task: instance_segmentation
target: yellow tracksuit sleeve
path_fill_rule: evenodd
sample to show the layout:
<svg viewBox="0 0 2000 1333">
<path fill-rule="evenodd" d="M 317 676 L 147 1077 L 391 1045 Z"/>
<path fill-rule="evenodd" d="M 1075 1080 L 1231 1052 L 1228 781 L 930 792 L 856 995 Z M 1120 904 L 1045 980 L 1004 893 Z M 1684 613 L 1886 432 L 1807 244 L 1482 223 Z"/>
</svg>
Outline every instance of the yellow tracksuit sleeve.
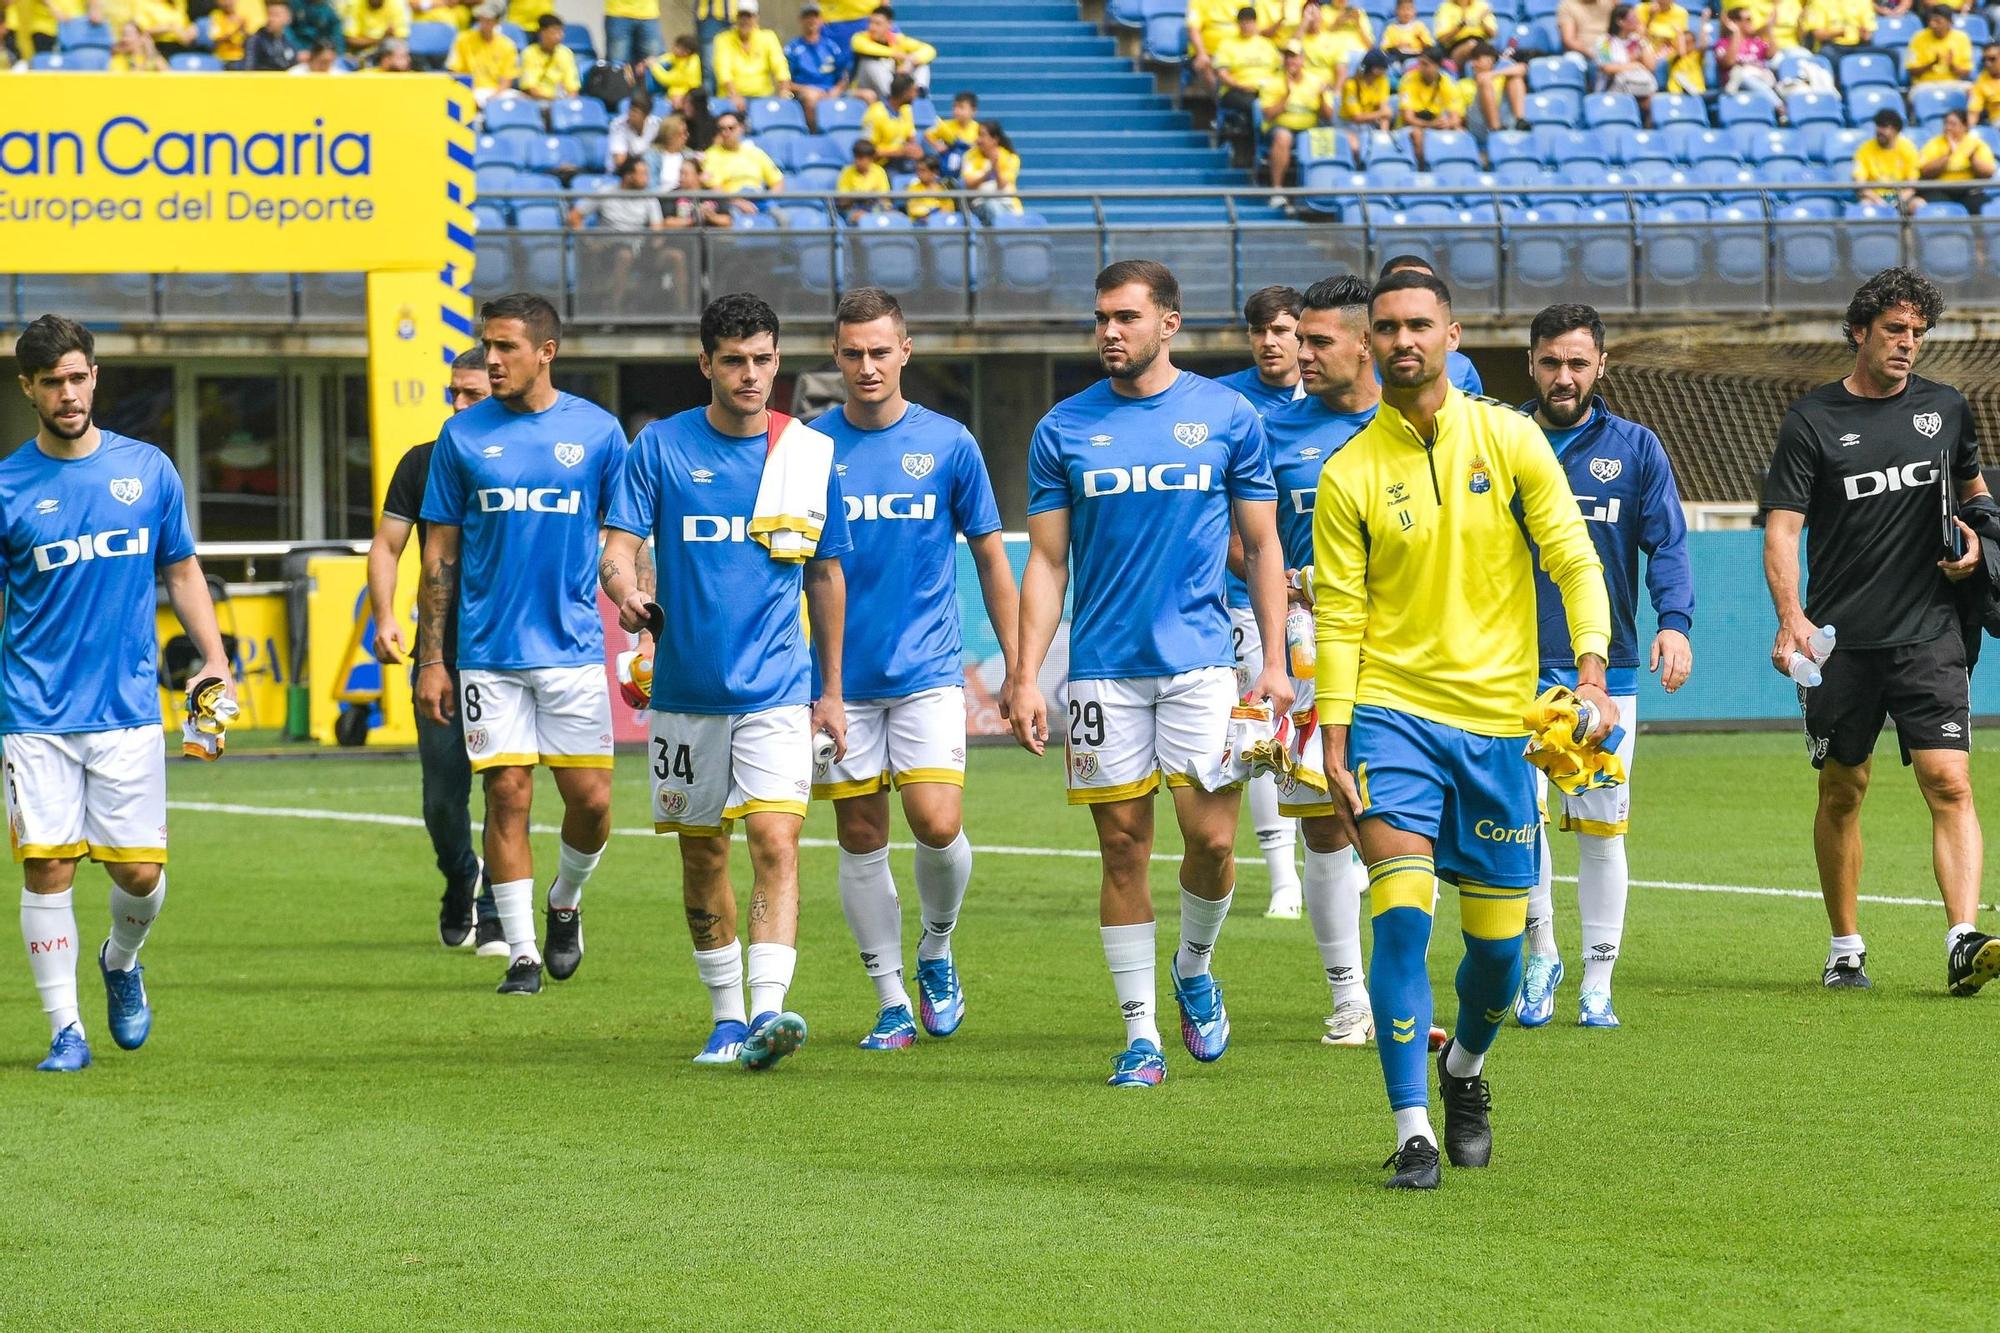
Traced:
<svg viewBox="0 0 2000 1333">
<path fill-rule="evenodd" d="M 1320 725 L 1347 725 L 1352 718 L 1360 667 L 1363 632 L 1367 624 L 1367 541 L 1354 498 L 1342 484 L 1339 454 L 1320 471 L 1313 523 L 1313 580 L 1316 649 L 1315 704 Z"/>
<path fill-rule="evenodd" d="M 1564 470 L 1539 428 L 1529 421 L 1530 433 L 1522 435 L 1513 461 L 1525 525 L 1540 554 L 1540 566 L 1560 590 L 1576 659 L 1592 654 L 1608 661 L 1611 615 L 1603 568 Z"/>
</svg>

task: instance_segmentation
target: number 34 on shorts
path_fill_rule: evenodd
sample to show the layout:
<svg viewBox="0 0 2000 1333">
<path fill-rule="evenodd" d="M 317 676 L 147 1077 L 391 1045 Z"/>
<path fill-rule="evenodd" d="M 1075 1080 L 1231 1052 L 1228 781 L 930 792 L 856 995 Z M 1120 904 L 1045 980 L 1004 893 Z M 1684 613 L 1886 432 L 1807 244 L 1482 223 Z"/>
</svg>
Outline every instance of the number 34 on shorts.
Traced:
<svg viewBox="0 0 2000 1333">
<path fill-rule="evenodd" d="M 648 751 L 656 832 L 709 836 L 724 836 L 737 818 L 767 810 L 804 816 L 811 787 L 812 767 L 809 707 L 796 705 L 740 714 L 652 713 Z"/>
</svg>

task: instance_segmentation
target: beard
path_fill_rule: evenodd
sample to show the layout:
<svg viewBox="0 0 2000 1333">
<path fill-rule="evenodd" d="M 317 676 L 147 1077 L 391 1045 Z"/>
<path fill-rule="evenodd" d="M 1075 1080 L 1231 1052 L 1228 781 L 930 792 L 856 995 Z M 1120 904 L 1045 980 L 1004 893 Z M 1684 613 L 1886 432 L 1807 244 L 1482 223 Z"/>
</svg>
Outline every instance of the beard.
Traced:
<svg viewBox="0 0 2000 1333">
<path fill-rule="evenodd" d="M 1579 392 L 1574 399 L 1559 403 L 1552 403 L 1538 394 L 1538 404 L 1541 415 L 1556 429 L 1567 430 L 1577 425 L 1591 410 L 1592 394 L 1588 392 Z"/>
<path fill-rule="evenodd" d="M 1135 348 L 1128 344 L 1125 349 L 1127 359 L 1123 368 L 1114 368 L 1104 361 L 1104 355 L 1100 351 L 1100 365 L 1111 378 L 1128 381 L 1136 379 L 1143 375 L 1158 358 L 1162 349 L 1162 343 L 1157 340 L 1142 347 Z"/>
<path fill-rule="evenodd" d="M 51 418 L 38 413 L 41 427 L 54 437 L 66 440 L 76 440 L 89 431 L 93 424 L 92 414 L 86 410 L 79 425 L 72 429 L 67 429 Z"/>
</svg>

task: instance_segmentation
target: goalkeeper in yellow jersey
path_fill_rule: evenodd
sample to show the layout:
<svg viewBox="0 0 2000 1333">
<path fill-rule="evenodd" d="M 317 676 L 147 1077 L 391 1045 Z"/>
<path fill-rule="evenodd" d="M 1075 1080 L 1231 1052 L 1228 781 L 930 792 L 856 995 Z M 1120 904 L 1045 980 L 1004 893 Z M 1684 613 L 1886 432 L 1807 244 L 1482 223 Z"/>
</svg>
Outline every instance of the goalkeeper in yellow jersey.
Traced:
<svg viewBox="0 0 2000 1333">
<path fill-rule="evenodd" d="M 1391 1188 L 1435 1189 L 1441 1177 L 1437 1139 L 1429 1120 L 1426 1038 L 1434 1006 L 1425 967 L 1436 877 L 1458 886 L 1466 953 L 1456 976 L 1460 1010 L 1452 1039 L 1438 1057 L 1447 1151 L 1454 1166 L 1484 1167 L 1492 1151 L 1483 1060 L 1520 985 L 1526 904 L 1538 876 L 1538 821 L 1534 772 L 1522 758 L 1526 709 L 1536 693 L 1538 645 L 1532 542 L 1561 594 L 1576 655 L 1579 696 L 1599 710 L 1593 741 L 1617 722 L 1604 688 L 1610 622 L 1602 567 L 1563 471 L 1538 426 L 1509 407 L 1452 388 L 1445 362 L 1458 337 L 1446 285 L 1430 273 L 1405 270 L 1382 279 L 1370 296 L 1370 342 L 1383 382 L 1379 412 L 1321 472 L 1315 508 L 1316 699 L 1330 791 L 1368 866 L 1373 924 L 1370 992 L 1398 1145 L 1389 1162 Z"/>
</svg>

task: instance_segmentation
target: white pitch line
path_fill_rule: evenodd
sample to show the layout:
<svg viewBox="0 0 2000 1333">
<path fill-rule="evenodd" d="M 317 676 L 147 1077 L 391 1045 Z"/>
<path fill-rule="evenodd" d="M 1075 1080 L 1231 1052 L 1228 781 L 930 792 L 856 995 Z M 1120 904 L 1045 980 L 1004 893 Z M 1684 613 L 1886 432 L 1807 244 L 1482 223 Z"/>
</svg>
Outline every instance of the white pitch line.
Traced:
<svg viewBox="0 0 2000 1333">
<path fill-rule="evenodd" d="M 168 801 L 169 809 L 191 812 L 362 824 L 403 828 L 422 828 L 424 822 L 418 817 L 392 814 L 196 801 Z M 1823 896 L 1816 890 L 1669 880 L 1631 879 L 1632 887 L 1688 892 L 1792 899 L 1820 902 Z M 981 854 L 1046 858 L 1096 860 L 1099 854 L 1091 850 L 1023 846 L 974 844 L 974 851 Z M 1938 899 L 1860 894 L 1859 902 L 1881 905 L 1920 907 L 1938 907 Z M 801 837 L 802 848 L 831 849 L 839 846 L 834 839 Z M 657 837 L 649 828 L 613 828 L 614 836 Z M 1178 862 L 1178 854 L 1156 852 L 1151 859 L 1156 862 Z M 531 832 L 547 835 L 559 832 L 558 826 L 532 825 Z M 1238 865 L 1263 865 L 1262 857 L 1234 857 Z M 914 842 L 891 842 L 890 848 L 902 851 L 914 850 Z M 1575 876 L 1555 876 L 1561 882 L 1575 882 Z"/>
</svg>

